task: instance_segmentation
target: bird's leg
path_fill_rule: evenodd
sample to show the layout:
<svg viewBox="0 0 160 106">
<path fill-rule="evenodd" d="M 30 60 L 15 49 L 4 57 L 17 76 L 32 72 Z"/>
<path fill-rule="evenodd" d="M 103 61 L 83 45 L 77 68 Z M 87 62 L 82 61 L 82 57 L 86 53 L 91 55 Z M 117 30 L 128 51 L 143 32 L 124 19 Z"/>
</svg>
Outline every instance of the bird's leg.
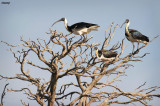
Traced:
<svg viewBox="0 0 160 106">
<path fill-rule="evenodd" d="M 84 41 L 86 41 L 86 38 L 84 34 L 82 36 L 84 37 Z"/>
<path fill-rule="evenodd" d="M 86 37 L 87 39 L 87 35 L 86 33 Z"/>
<path fill-rule="evenodd" d="M 81 39 L 85 36 L 81 35 L 80 34 L 81 38 Z"/>
<path fill-rule="evenodd" d="M 138 41 L 137 49 L 139 49 L 139 43 Z"/>
<path fill-rule="evenodd" d="M 134 50 L 135 46 L 133 42 L 132 41 L 133 48 L 132 53 L 134 53 Z"/>
<path fill-rule="evenodd" d="M 84 39 L 86 39 L 84 33 L 83 35 Z"/>
</svg>

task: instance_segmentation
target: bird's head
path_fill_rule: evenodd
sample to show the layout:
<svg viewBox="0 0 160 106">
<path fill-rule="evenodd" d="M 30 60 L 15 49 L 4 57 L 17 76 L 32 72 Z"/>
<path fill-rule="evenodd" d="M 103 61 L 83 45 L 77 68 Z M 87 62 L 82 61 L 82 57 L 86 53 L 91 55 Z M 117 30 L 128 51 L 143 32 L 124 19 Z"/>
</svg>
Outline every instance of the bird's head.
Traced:
<svg viewBox="0 0 160 106">
<path fill-rule="evenodd" d="M 64 17 L 59 20 L 57 21 L 65 21 L 65 18 Z"/>
<path fill-rule="evenodd" d="M 129 19 L 127 19 L 126 18 L 125 23 L 129 23 Z"/>
<path fill-rule="evenodd" d="M 58 20 L 52 24 L 52 26 L 58 22 L 63 21 L 67 20 L 65 19 L 67 18 L 62 18 Z"/>
<path fill-rule="evenodd" d="M 126 21 L 121 25 L 121 29 L 122 28 L 124 24 L 129 24 L 130 20 L 129 22 L 129 19 L 124 20 Z"/>
</svg>

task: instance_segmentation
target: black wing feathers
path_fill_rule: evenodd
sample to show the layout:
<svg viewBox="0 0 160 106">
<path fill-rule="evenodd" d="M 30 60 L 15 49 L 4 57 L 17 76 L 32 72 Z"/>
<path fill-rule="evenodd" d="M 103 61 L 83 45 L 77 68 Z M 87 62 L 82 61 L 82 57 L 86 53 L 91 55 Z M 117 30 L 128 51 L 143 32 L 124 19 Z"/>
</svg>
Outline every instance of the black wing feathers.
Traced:
<svg viewBox="0 0 160 106">
<path fill-rule="evenodd" d="M 146 36 L 142 34 L 138 31 L 133 29 L 129 29 L 129 31 L 134 39 L 136 39 L 149 42 L 149 38 Z"/>
<path fill-rule="evenodd" d="M 101 50 L 102 53 L 105 58 L 109 58 L 116 57 L 117 56 L 117 52 L 113 52 L 108 50 Z"/>
<path fill-rule="evenodd" d="M 97 26 L 97 24 L 88 23 L 82 22 L 78 23 L 76 23 L 71 26 L 70 25 L 71 29 L 79 29 L 88 28 L 92 26 Z"/>
</svg>

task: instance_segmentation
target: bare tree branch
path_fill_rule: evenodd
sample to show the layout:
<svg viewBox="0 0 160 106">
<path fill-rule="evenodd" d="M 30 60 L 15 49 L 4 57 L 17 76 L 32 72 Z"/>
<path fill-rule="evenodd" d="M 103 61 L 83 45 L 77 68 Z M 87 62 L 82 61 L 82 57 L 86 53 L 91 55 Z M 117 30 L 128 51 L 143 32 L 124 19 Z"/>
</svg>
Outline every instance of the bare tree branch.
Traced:
<svg viewBox="0 0 160 106">
<path fill-rule="evenodd" d="M 148 53 L 144 53 L 141 57 L 138 53 L 160 35 L 154 37 L 151 41 L 137 49 L 134 53 L 127 54 L 123 54 L 128 46 L 124 44 L 124 39 L 114 44 L 109 50 L 113 51 L 116 50 L 118 54 L 116 58 L 112 61 L 103 65 L 102 61 L 97 59 L 93 52 L 93 48 L 100 45 L 102 50 L 110 46 L 117 29 L 119 26 L 118 24 L 114 26 L 114 23 L 111 23 L 105 32 L 103 44 L 97 43 L 92 43 L 88 42 L 94 37 L 92 36 L 89 37 L 85 36 L 75 36 L 71 34 L 65 35 L 62 33 L 55 30 L 50 29 L 47 33 L 50 37 L 48 40 L 39 38 L 35 41 L 29 40 L 24 40 L 22 36 L 20 40 L 23 43 L 16 45 L 12 45 L 6 42 L 0 41 L 5 44 L 11 48 L 10 51 L 15 59 L 16 63 L 20 64 L 20 74 L 17 74 L 13 77 L 9 77 L 0 75 L 0 79 L 17 79 L 28 82 L 31 85 L 37 89 L 33 91 L 27 87 L 23 87 L 19 90 L 8 90 L 14 92 L 22 92 L 26 95 L 29 100 L 34 100 L 42 106 L 46 106 L 46 101 L 48 104 L 48 106 L 52 106 L 56 104 L 60 106 L 61 105 L 66 105 L 88 106 L 93 104 L 96 102 L 101 106 L 109 105 L 114 104 L 132 104 L 138 102 L 146 106 L 148 105 L 148 101 L 153 99 L 155 97 L 160 97 L 159 93 L 153 93 L 159 91 L 160 87 L 156 86 L 147 88 L 145 87 L 146 83 L 143 84 L 138 87 L 132 92 L 128 92 L 124 91 L 114 83 L 121 82 L 120 78 L 123 76 L 127 76 L 126 71 L 129 67 L 134 66 L 130 63 L 141 61 Z M 41 71 L 49 72 L 50 76 L 50 80 L 43 78 L 38 78 L 29 72 L 32 71 L 32 67 L 37 69 L 37 72 L 43 72 Z M 65 80 L 66 76 L 74 79 L 73 81 L 66 83 L 63 82 L 59 83 L 60 78 L 61 79 Z M 40 61 L 43 65 L 37 63 L 32 59 L 31 55 L 37 57 L 37 61 Z M 118 99 L 122 97 L 128 98 L 122 102 Z M 30 106 L 27 104 L 21 100 L 21 103 L 26 106 Z M 27 69 L 26 65 L 30 65 L 28 66 L 31 67 L 31 70 Z M 21 50 L 14 51 L 14 47 Z M 1 104 L 3 105 L 3 96 L 1 99 Z M 101 91 L 102 87 L 106 90 Z M 56 85 L 60 83 L 59 87 Z M 71 89 L 76 88 L 75 91 Z M 68 100 L 71 101 L 67 104 Z M 108 90 L 108 88 L 111 89 L 113 90 Z M 101 80 L 104 78 L 105 80 Z"/>
<path fill-rule="evenodd" d="M 3 104 L 4 97 L 6 94 L 6 87 L 10 84 L 8 83 L 7 83 L 4 88 L 1 96 L 1 102 L 0 106 L 3 106 L 4 102 Z"/>
</svg>

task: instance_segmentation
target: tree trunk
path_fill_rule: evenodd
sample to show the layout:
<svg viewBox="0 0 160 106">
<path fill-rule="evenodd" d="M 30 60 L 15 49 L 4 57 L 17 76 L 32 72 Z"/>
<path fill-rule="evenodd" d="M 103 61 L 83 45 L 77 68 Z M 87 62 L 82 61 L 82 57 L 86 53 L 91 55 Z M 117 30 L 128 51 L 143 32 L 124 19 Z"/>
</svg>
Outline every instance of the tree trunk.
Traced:
<svg viewBox="0 0 160 106">
<path fill-rule="evenodd" d="M 87 106 L 87 97 L 82 97 L 82 98 L 79 103 L 78 106 Z"/>
<path fill-rule="evenodd" d="M 55 98 L 56 91 L 57 81 L 58 74 L 56 73 L 52 73 L 50 87 L 50 96 L 48 102 L 48 106 L 54 106 Z"/>
</svg>

